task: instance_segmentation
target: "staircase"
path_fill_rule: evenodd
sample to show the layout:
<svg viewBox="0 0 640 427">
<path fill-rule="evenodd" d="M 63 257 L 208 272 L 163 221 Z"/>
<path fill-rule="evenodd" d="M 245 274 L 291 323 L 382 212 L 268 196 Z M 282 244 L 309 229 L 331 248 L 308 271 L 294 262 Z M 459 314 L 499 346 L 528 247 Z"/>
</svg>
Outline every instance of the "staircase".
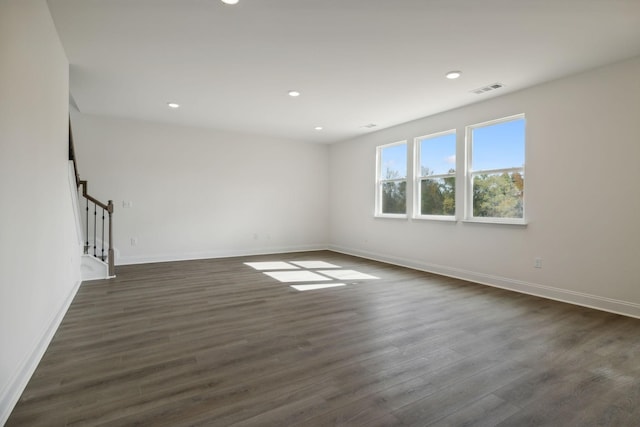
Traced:
<svg viewBox="0 0 640 427">
<path fill-rule="evenodd" d="M 87 281 L 111 278 L 116 277 L 109 274 L 109 268 L 108 263 L 104 262 L 99 259 L 87 254 L 83 254 L 81 260 L 81 279 L 83 282 Z"/>
<path fill-rule="evenodd" d="M 69 121 L 69 160 L 72 164 L 75 184 L 78 191 L 76 202 L 79 211 L 83 211 L 77 219 L 83 237 L 84 249 L 81 261 L 81 275 L 82 281 L 111 278 L 115 277 L 115 262 L 113 242 L 113 218 L 114 206 L 111 200 L 104 204 L 88 193 L 88 184 L 86 180 L 81 180 L 78 171 L 71 126 Z"/>
</svg>

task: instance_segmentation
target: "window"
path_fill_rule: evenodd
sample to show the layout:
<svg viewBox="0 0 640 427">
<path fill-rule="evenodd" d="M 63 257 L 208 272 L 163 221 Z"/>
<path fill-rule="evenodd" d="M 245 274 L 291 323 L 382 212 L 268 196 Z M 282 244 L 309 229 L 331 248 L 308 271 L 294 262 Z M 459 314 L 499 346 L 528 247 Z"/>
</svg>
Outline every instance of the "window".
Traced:
<svg viewBox="0 0 640 427">
<path fill-rule="evenodd" d="M 467 127 L 466 213 L 466 219 L 489 222 L 524 223 L 524 203 L 525 121 L 523 114 Z"/>
<path fill-rule="evenodd" d="M 407 176 L 407 143 L 405 141 L 395 143 L 377 147 L 377 174 L 376 205 L 376 214 L 381 216 L 400 217 L 406 217 L 406 198 Z"/>
<path fill-rule="evenodd" d="M 415 139 L 415 157 L 416 161 L 415 172 L 416 179 L 414 187 L 415 191 L 415 216 L 427 218 L 446 218 L 453 219 L 455 215 L 456 163 L 456 135 L 455 130 L 421 137 Z"/>
</svg>

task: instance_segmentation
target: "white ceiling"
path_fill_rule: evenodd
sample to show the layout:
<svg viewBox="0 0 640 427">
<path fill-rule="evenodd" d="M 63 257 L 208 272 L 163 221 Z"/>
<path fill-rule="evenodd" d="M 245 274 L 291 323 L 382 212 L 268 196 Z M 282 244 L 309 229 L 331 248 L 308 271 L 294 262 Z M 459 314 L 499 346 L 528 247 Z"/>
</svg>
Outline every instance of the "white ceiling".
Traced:
<svg viewBox="0 0 640 427">
<path fill-rule="evenodd" d="M 640 55 L 640 0 L 242 0 L 235 6 L 224 5 L 220 0 L 49 0 L 51 12 L 71 65 L 70 90 L 81 112 L 245 132 L 310 142 L 334 142 L 493 97 L 601 65 Z M 506 87 L 480 96 L 469 91 L 498 81 Z M 449 70 L 463 70 L 459 80 L 446 80 L 443 75 Z M 295 99 L 286 94 L 293 88 L 303 93 Z M 169 100 L 182 105 L 175 111 L 166 107 Z M 362 127 L 371 123 L 378 125 L 372 129 Z"/>
</svg>

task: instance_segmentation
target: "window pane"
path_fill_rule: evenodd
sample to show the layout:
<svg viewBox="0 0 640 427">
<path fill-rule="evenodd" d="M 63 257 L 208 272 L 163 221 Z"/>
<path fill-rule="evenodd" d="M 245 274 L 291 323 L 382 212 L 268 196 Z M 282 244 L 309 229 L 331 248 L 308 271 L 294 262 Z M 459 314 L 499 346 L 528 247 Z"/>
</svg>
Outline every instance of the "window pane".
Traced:
<svg viewBox="0 0 640 427">
<path fill-rule="evenodd" d="M 525 158 L 525 118 L 518 119 L 472 129 L 472 170 L 478 171 L 480 170 L 503 169 L 515 167 L 523 167 Z"/>
<path fill-rule="evenodd" d="M 401 181 L 399 182 L 384 182 L 382 185 L 382 213 L 391 214 L 406 214 L 406 181 Z"/>
<path fill-rule="evenodd" d="M 421 197 L 421 209 L 420 213 L 423 215 L 455 215 L 455 177 L 450 178 L 430 179 L 425 179 L 420 181 Z"/>
<path fill-rule="evenodd" d="M 515 173 L 491 174 L 482 174 L 474 176 L 473 181 L 473 217 L 479 217 L 510 218 L 523 218 L 524 177 L 522 173 L 514 172 Z"/>
<path fill-rule="evenodd" d="M 420 176 L 439 175 L 451 173 L 455 173 L 456 161 L 456 136 L 454 132 L 450 134 L 442 135 L 423 139 L 419 141 L 420 147 Z"/>
<path fill-rule="evenodd" d="M 400 144 L 387 147 L 381 148 L 381 164 L 380 179 L 391 179 L 406 178 L 407 174 L 407 144 Z"/>
</svg>

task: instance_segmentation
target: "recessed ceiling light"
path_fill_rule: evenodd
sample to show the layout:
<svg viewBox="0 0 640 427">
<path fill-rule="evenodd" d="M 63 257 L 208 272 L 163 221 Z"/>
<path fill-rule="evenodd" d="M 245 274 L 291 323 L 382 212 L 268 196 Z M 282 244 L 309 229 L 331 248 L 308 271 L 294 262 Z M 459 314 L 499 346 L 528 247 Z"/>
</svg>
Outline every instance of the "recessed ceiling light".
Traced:
<svg viewBox="0 0 640 427">
<path fill-rule="evenodd" d="M 447 79 L 456 79 L 460 77 L 462 73 L 460 72 L 462 71 L 451 71 L 447 73 L 445 75 Z"/>
<path fill-rule="evenodd" d="M 220 0 L 224 3 L 229 5 L 233 5 L 237 4 L 239 0 Z"/>
<path fill-rule="evenodd" d="M 288 95 L 292 97 L 296 97 L 300 96 L 300 92 L 295 90 L 292 90 L 288 92 Z"/>
<path fill-rule="evenodd" d="M 176 109 L 180 107 L 180 105 L 174 102 L 169 102 L 167 103 L 168 107 L 169 107 L 173 109 Z"/>
<path fill-rule="evenodd" d="M 316 131 L 320 131 L 323 130 L 323 127 L 321 126 L 317 126 L 314 128 Z"/>
</svg>

